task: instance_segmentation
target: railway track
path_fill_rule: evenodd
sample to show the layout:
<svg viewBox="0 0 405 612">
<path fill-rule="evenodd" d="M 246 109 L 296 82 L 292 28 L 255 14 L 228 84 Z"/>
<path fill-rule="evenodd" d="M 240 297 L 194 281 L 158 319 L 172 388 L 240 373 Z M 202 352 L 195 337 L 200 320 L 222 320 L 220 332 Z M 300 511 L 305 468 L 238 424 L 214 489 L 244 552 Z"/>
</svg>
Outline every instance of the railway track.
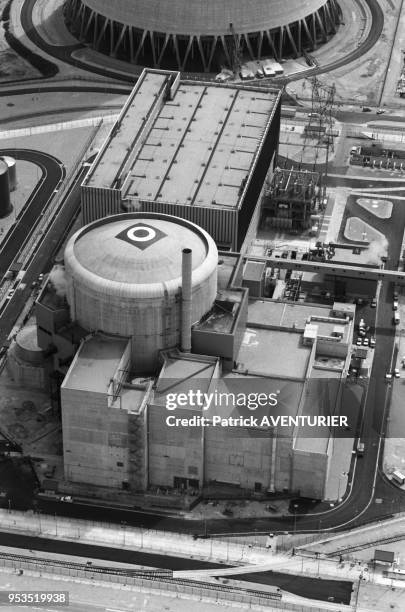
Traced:
<svg viewBox="0 0 405 612">
<path fill-rule="evenodd" d="M 180 588 L 188 589 L 193 588 L 208 591 L 212 593 L 228 593 L 233 595 L 238 594 L 268 600 L 280 600 L 282 596 L 281 592 L 275 586 L 273 591 L 263 591 L 247 588 L 183 578 L 179 578 L 173 577 L 173 571 L 162 569 L 137 569 L 114 567 L 95 565 L 91 562 L 83 563 L 33 556 L 2 552 L 0 555 L 0 560 L 12 562 L 16 567 L 23 566 L 37 570 L 39 565 L 44 570 L 56 570 L 60 569 L 84 572 L 86 575 L 95 574 L 112 576 L 148 580 L 152 582 L 159 582 L 160 586 L 166 584 L 172 590 L 174 585 Z"/>
<path fill-rule="evenodd" d="M 11 553 L 0 553 L 0 560 L 7 560 L 17 563 L 21 563 L 33 565 L 40 565 L 46 568 L 61 568 L 93 573 L 133 577 L 147 578 L 151 579 L 170 578 L 173 576 L 173 571 L 161 569 L 145 570 L 95 565 L 91 562 L 83 563 L 54 559 L 49 559 L 42 557 L 23 555 Z"/>
</svg>

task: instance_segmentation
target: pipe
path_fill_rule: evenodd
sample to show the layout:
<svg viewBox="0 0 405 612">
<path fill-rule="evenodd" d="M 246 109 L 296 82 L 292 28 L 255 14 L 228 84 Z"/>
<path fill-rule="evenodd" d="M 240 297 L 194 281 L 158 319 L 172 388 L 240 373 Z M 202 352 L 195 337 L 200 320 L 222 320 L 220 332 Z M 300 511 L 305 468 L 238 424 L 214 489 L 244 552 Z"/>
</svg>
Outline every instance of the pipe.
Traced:
<svg viewBox="0 0 405 612">
<path fill-rule="evenodd" d="M 184 352 L 191 352 L 191 328 L 192 306 L 192 250 L 188 248 L 184 248 L 182 252 L 182 297 L 181 320 L 181 350 Z"/>
</svg>

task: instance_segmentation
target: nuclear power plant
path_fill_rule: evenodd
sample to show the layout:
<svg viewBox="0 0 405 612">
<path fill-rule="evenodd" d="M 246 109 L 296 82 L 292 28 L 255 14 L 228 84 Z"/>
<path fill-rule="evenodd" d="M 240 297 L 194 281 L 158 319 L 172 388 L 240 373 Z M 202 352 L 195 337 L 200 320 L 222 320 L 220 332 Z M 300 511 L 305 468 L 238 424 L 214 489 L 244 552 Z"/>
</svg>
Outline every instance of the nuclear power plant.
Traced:
<svg viewBox="0 0 405 612">
<path fill-rule="evenodd" d="M 340 8 L 336 0 L 252 0 L 248 2 L 241 0 L 124 0 L 115 3 L 104 0 L 68 0 L 65 5 L 65 16 L 68 26 L 80 40 L 91 45 L 94 49 L 139 65 L 187 71 L 207 72 L 220 70 L 222 66 L 234 67 L 236 56 L 243 55 L 247 59 L 258 60 L 269 55 L 279 60 L 289 56 L 297 57 L 305 51 L 314 49 L 335 33 L 340 21 Z"/>
<path fill-rule="evenodd" d="M 181 81 L 179 72 L 144 69 L 81 184 L 81 213 L 77 228 L 60 252 L 35 301 L 35 321 L 19 332 L 10 348 L 8 367 L 15 381 L 46 390 L 57 400 L 62 422 L 64 480 L 56 485 L 63 494 L 113 491 L 115 495 L 155 495 L 154 503 L 159 503 L 158 489 L 164 487 L 179 502 L 178 491 L 200 492 L 217 481 L 253 493 L 285 491 L 322 499 L 335 449 L 334 428 L 324 427 L 314 443 L 300 422 L 300 417 L 339 416 L 343 406 L 339 380 L 348 374 L 355 308 L 336 303 L 332 307 L 261 300 L 275 291 L 271 269 L 264 264 L 245 260 L 247 247 L 256 234 L 269 189 L 277 185 L 283 220 L 286 202 L 292 227 L 312 212 L 316 175 L 308 172 L 281 174 L 277 164 L 282 92 L 273 89 Z M 171 407 L 167 399 L 187 394 L 256 395 L 259 387 L 269 396 L 276 393 L 279 410 L 294 423 L 287 427 L 249 427 L 247 403 L 203 406 L 187 401 Z M 325 363 L 333 362 L 333 372 L 328 370 L 327 403 L 320 401 Z M 235 427 L 210 426 L 221 418 L 235 419 Z M 175 426 L 176 419 L 193 420 L 191 427 Z M 265 406 L 262 417 L 274 416 L 274 405 Z M 3 161 L 6 180 L 9 167 Z"/>
<path fill-rule="evenodd" d="M 218 252 L 214 241 L 204 230 L 187 220 L 163 214 L 142 212 L 113 215 L 93 222 L 75 232 L 64 249 L 64 263 L 55 266 L 36 301 L 37 342 L 33 341 L 31 328 L 17 337 L 11 362 L 15 378 L 42 385 L 48 369 L 59 373 L 64 465 L 64 490 L 75 492 L 100 487 L 134 495 L 166 487 L 169 491 L 198 490 L 218 481 L 256 492 L 287 490 L 322 499 L 334 448 L 334 431 L 326 426 L 315 442 L 304 427 L 297 426 L 302 415 L 340 415 L 342 404 L 339 377 L 328 386 L 326 407 L 317 398 L 320 384 L 315 361 L 328 355 L 341 364 L 342 376 L 350 356 L 354 309 L 337 303 L 331 308 L 280 304 L 282 315 L 277 325 L 273 302 L 249 301 L 249 291 L 244 282 L 243 257 L 236 253 Z M 251 414 L 246 404 L 211 405 L 209 409 L 190 400 L 173 407 L 167 401 L 180 395 L 216 394 L 257 393 L 258 388 L 277 397 L 278 408 L 296 423 L 279 433 L 272 427 L 265 427 L 253 435 L 247 421 Z M 236 427 L 209 427 L 203 423 L 229 417 L 235 419 Z M 174 426 L 176 419 L 193 419 L 190 427 Z M 265 407 L 262 417 L 274 414 L 274 403 Z M 269 349 L 277 344 L 277 360 L 270 358 Z"/>
</svg>

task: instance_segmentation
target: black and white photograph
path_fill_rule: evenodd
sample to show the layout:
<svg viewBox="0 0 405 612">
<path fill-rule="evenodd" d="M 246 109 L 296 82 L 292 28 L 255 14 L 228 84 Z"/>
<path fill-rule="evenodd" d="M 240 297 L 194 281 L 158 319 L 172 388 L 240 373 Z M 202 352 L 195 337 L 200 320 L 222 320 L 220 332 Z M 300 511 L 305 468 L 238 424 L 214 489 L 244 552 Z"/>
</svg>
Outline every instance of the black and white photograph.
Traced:
<svg viewBox="0 0 405 612">
<path fill-rule="evenodd" d="M 0 610 L 95 612 L 203 612 L 246 610 L 265 612 L 405 612 L 405 0 L 0 0 Z"/>
</svg>

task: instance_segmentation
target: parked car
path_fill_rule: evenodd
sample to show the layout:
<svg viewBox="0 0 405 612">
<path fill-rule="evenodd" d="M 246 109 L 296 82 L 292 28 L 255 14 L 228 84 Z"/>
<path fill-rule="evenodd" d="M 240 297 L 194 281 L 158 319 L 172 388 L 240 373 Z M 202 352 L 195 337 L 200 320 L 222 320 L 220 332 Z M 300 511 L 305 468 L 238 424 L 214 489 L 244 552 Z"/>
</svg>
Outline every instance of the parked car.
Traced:
<svg viewBox="0 0 405 612">
<path fill-rule="evenodd" d="M 395 368 L 394 371 L 394 376 L 395 378 L 399 378 L 400 376 L 400 372 L 398 368 Z"/>
<path fill-rule="evenodd" d="M 385 110 L 380 108 L 378 110 L 377 108 L 376 114 L 379 115 L 385 113 Z"/>
<path fill-rule="evenodd" d="M 369 346 L 369 339 L 368 337 L 364 337 L 363 340 L 363 346 Z"/>
<path fill-rule="evenodd" d="M 392 378 L 392 373 L 389 371 L 387 371 L 385 375 L 385 379 L 387 380 L 391 380 Z"/>
<path fill-rule="evenodd" d="M 394 299 L 393 304 L 393 310 L 398 310 L 399 304 L 398 300 Z"/>
<path fill-rule="evenodd" d="M 12 298 L 15 292 L 14 288 L 13 290 L 12 288 L 7 294 L 6 299 L 8 300 Z"/>
<path fill-rule="evenodd" d="M 255 76 L 253 72 L 250 68 L 244 67 L 242 67 L 239 74 L 241 79 L 243 80 L 250 79 L 254 79 L 254 75 Z"/>
<path fill-rule="evenodd" d="M 370 347 L 373 348 L 375 347 L 376 343 L 376 341 L 374 337 L 371 337 L 370 340 Z"/>
<path fill-rule="evenodd" d="M 373 297 L 371 301 L 371 305 L 370 303 L 371 308 L 376 308 L 377 304 L 377 300 L 376 297 Z"/>
<path fill-rule="evenodd" d="M 362 338 L 359 336 L 357 339 L 356 344 L 357 346 L 361 346 L 362 344 Z"/>
<path fill-rule="evenodd" d="M 398 325 L 400 322 L 400 317 L 398 312 L 396 310 L 394 313 L 393 321 L 394 325 Z"/>
</svg>

